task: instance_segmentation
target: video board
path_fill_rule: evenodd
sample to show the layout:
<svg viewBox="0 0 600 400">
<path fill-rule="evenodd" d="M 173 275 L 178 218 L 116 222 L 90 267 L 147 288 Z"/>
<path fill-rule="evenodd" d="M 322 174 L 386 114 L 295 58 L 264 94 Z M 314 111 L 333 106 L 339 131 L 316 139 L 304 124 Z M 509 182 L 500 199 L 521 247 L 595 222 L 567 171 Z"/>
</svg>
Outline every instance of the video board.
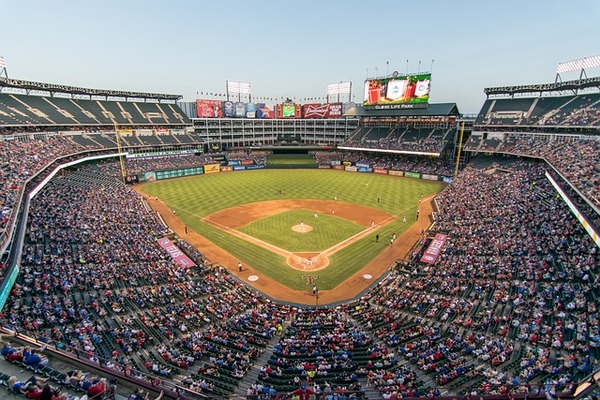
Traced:
<svg viewBox="0 0 600 400">
<path fill-rule="evenodd" d="M 364 94 L 363 105 L 381 109 L 408 108 L 420 108 L 428 106 L 430 89 L 431 73 L 423 73 L 419 74 L 399 75 L 383 78 L 369 79 L 364 82 Z"/>
<path fill-rule="evenodd" d="M 283 104 L 281 105 L 282 115 L 283 118 L 290 117 L 294 117 L 296 112 L 296 105 L 292 103 L 293 104 Z"/>
<path fill-rule="evenodd" d="M 283 102 L 285 103 L 276 105 L 277 118 L 301 118 L 301 114 L 302 108 L 300 105 L 290 101 Z"/>
</svg>

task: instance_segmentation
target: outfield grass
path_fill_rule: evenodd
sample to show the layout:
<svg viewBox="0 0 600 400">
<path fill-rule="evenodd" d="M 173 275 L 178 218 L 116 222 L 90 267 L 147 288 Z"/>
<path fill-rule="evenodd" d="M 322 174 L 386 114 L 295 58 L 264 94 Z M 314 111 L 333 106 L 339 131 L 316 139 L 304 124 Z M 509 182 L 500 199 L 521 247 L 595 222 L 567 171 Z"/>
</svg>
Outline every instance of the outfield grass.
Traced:
<svg viewBox="0 0 600 400">
<path fill-rule="evenodd" d="M 388 246 L 385 240 L 375 243 L 374 236 L 377 232 L 383 237 L 389 237 L 394 230 L 399 235 L 411 225 L 400 221 L 404 215 L 413 222 L 421 194 L 426 197 L 443 189 L 445 185 L 440 182 L 403 178 L 383 175 L 355 173 L 333 170 L 295 170 L 263 170 L 213 174 L 161 181 L 146 185 L 143 192 L 160 198 L 173 209 L 188 227 L 201 234 L 248 265 L 293 289 L 306 289 L 306 283 L 300 278 L 304 273 L 287 267 L 284 257 L 202 222 L 201 218 L 218 211 L 246 203 L 282 199 L 317 199 L 332 200 L 336 197 L 340 201 L 376 208 L 398 216 L 398 220 L 373 232 L 372 237 L 366 237 L 343 249 L 331 257 L 329 266 L 318 272 L 320 289 L 331 289 L 364 266 Z"/>
<path fill-rule="evenodd" d="M 270 154 L 267 158 L 267 163 L 274 165 L 312 165 L 317 164 L 313 156 L 308 154 Z"/>
<path fill-rule="evenodd" d="M 342 218 L 319 213 L 319 218 L 314 218 L 314 212 L 307 210 L 290 210 L 270 217 L 259 219 L 237 230 L 261 240 L 272 244 L 282 249 L 292 252 L 321 252 L 350 237 L 362 231 L 364 227 Z M 302 223 L 314 229 L 307 232 L 292 231 L 292 226 Z"/>
</svg>

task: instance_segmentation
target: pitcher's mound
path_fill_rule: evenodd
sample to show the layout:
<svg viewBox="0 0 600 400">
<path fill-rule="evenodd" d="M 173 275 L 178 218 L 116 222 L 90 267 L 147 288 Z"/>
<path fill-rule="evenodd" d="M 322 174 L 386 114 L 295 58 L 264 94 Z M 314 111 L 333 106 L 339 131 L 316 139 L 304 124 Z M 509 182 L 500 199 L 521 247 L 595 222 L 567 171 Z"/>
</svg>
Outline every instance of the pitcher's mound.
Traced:
<svg viewBox="0 0 600 400">
<path fill-rule="evenodd" d="M 306 233 L 312 231 L 313 229 L 313 227 L 305 224 L 300 224 L 292 226 L 292 230 L 296 232 L 302 233 Z"/>
</svg>

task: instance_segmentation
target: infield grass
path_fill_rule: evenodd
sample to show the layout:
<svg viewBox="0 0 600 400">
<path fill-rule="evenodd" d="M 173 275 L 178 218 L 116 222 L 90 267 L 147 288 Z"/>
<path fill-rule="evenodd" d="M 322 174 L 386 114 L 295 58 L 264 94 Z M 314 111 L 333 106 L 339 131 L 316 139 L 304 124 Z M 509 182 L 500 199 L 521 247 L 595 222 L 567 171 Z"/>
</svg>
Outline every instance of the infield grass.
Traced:
<svg viewBox="0 0 600 400">
<path fill-rule="evenodd" d="M 272 244 L 282 249 L 292 252 L 321 252 L 350 237 L 362 231 L 364 227 L 342 218 L 319 213 L 318 219 L 314 217 L 314 212 L 307 210 L 290 210 L 265 218 L 259 219 L 237 230 L 261 240 Z M 290 227 L 302 224 L 308 229 L 304 232 L 294 231 Z M 312 230 L 308 231 L 309 225 Z"/>
<path fill-rule="evenodd" d="M 215 212 L 242 204 L 271 200 L 296 199 L 311 199 L 336 200 L 379 209 L 397 216 L 398 219 L 339 251 L 332 256 L 328 267 L 318 272 L 320 289 L 331 289 L 363 267 L 376 256 L 390 246 L 385 239 L 375 244 L 374 235 L 379 233 L 382 238 L 390 237 L 394 230 L 399 236 L 410 227 L 410 222 L 402 223 L 402 216 L 406 215 L 409 221 L 414 221 L 419 199 L 441 191 L 445 185 L 440 182 L 373 174 L 354 173 L 342 171 L 310 169 L 302 170 L 267 170 L 245 171 L 204 175 L 160 181 L 143 186 L 143 193 L 160 198 L 171 207 L 189 228 L 204 236 L 246 264 L 293 289 L 306 289 L 306 283 L 302 278 L 303 272 L 288 267 L 283 257 L 203 222 L 202 218 Z M 284 229 L 290 229 L 289 223 Z"/>
</svg>

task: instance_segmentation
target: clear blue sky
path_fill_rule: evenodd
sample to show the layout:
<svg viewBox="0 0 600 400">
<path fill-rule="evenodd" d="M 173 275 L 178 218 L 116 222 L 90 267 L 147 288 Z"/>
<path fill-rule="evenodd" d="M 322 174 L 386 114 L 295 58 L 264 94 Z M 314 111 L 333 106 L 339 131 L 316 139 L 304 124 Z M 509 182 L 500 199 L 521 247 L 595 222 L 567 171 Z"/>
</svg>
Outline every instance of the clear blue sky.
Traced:
<svg viewBox="0 0 600 400">
<path fill-rule="evenodd" d="M 434 59 L 430 102 L 457 102 L 461 112 L 476 113 L 484 101 L 483 88 L 493 86 L 553 82 L 558 62 L 600 54 L 600 0 L 514 0 L 493 1 L 479 0 L 412 0 L 346 1 L 324 0 L 201 1 L 107 0 L 0 0 L 0 55 L 6 58 L 9 75 L 13 78 L 97 88 L 182 94 L 185 101 L 194 101 L 197 92 L 225 92 L 225 80 L 251 82 L 253 97 L 288 97 L 296 99 L 325 96 L 328 82 L 351 81 L 356 100 L 362 100 L 362 83 L 367 75 L 384 74 L 387 70 L 404 72 L 409 59 L 409 71 L 416 71 L 420 59 L 421 71 L 429 70 Z"/>
</svg>

